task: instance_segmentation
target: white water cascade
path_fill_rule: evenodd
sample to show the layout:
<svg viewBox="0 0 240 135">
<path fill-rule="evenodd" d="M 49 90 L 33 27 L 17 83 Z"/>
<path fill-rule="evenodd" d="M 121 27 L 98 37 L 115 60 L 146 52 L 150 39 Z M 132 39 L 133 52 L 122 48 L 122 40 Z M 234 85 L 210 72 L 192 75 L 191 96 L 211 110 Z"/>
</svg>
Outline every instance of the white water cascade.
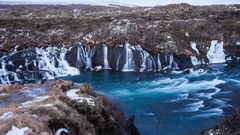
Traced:
<svg viewBox="0 0 240 135">
<path fill-rule="evenodd" d="M 192 49 L 197 52 L 198 55 L 199 53 L 199 49 L 198 51 L 196 42 L 191 42 L 190 44 Z"/>
<path fill-rule="evenodd" d="M 123 69 L 121 70 L 127 72 L 131 71 L 135 71 L 134 68 L 133 54 L 131 46 L 129 43 L 126 43 L 125 46 L 125 63 Z"/>
<path fill-rule="evenodd" d="M 157 63 L 158 69 L 156 70 L 161 71 L 162 70 L 162 66 L 160 58 L 160 54 L 158 54 L 157 59 Z"/>
<path fill-rule="evenodd" d="M 92 48 L 92 50 L 90 46 L 86 46 L 84 47 L 83 45 L 79 45 L 78 48 L 77 53 L 77 57 L 76 66 L 79 70 L 80 68 L 80 67 L 85 65 L 85 70 L 90 69 L 90 70 L 94 69 L 92 67 L 92 60 L 91 60 L 95 52 L 95 47 Z"/>
<path fill-rule="evenodd" d="M 196 56 L 190 56 L 191 60 L 191 63 L 194 65 L 200 65 L 201 64 L 201 60 L 198 60 Z"/>
<path fill-rule="evenodd" d="M 225 58 L 226 54 L 225 56 L 223 45 L 223 41 L 219 42 L 217 41 L 219 40 L 213 40 L 212 42 L 211 40 L 211 45 L 209 50 L 207 54 L 208 60 L 209 58 L 209 63 L 224 63 L 226 61 Z"/>
<path fill-rule="evenodd" d="M 110 69 L 108 61 L 108 49 L 107 45 L 103 44 L 102 46 L 103 52 L 103 57 L 104 61 L 103 66 L 104 69 Z"/>
<path fill-rule="evenodd" d="M 4 60 L 3 59 L 1 63 L 0 74 L 0 83 L 5 84 L 11 84 L 12 81 L 20 81 L 17 75 L 17 73 L 11 71 L 7 71 L 6 68 L 6 61 Z M 10 65 L 11 64 L 10 60 L 8 64 Z M 11 77 L 13 80 L 10 80 Z"/>
<path fill-rule="evenodd" d="M 70 75 L 76 75 L 80 74 L 79 70 L 73 67 L 70 67 L 68 63 L 65 59 L 65 57 L 67 50 L 66 48 L 49 47 L 45 49 L 42 49 L 36 48 L 37 57 L 37 61 L 38 65 L 37 66 L 39 70 L 43 70 L 46 71 L 45 76 L 46 79 L 52 79 L 55 77 L 65 76 Z"/>
</svg>

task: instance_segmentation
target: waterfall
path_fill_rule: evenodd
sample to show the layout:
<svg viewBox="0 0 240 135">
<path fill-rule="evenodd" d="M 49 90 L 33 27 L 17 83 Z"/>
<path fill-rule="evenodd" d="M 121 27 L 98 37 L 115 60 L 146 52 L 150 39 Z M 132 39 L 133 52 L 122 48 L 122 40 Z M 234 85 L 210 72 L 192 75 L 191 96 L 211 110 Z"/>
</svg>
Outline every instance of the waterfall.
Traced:
<svg viewBox="0 0 240 135">
<path fill-rule="evenodd" d="M 192 49 L 197 52 L 198 55 L 199 53 L 199 51 L 196 46 L 197 44 L 195 42 L 191 42 L 190 44 Z"/>
<path fill-rule="evenodd" d="M 162 67 L 161 67 L 160 54 L 158 54 L 157 57 L 157 59 L 158 71 L 161 71 Z"/>
<path fill-rule="evenodd" d="M 80 68 L 85 66 L 85 70 L 89 69 L 92 70 L 93 70 L 92 65 L 92 58 L 95 52 L 95 47 L 92 48 L 92 50 L 90 46 L 86 46 L 80 45 L 78 47 L 77 53 L 77 57 L 76 66 L 78 69 L 82 69 Z"/>
<path fill-rule="evenodd" d="M 190 56 L 192 65 L 196 66 L 194 65 L 200 65 L 201 63 L 201 61 L 196 58 L 198 57 L 194 56 Z"/>
<path fill-rule="evenodd" d="M 76 68 L 80 69 L 81 67 L 81 49 L 79 45 L 77 48 L 77 55 Z"/>
<path fill-rule="evenodd" d="M 126 43 L 125 46 L 125 63 L 123 68 L 122 71 L 127 71 L 125 72 L 131 71 L 135 71 L 134 68 L 133 54 L 131 46 L 129 43 Z"/>
<path fill-rule="evenodd" d="M 138 50 L 140 52 L 141 60 L 140 70 L 138 71 L 142 72 L 146 70 L 147 66 L 146 67 L 147 58 L 149 55 L 147 52 L 142 49 L 140 45 L 136 45 L 138 46 L 135 46 L 136 50 Z"/>
<path fill-rule="evenodd" d="M 119 70 L 119 66 L 120 58 L 122 57 L 122 53 L 117 49 L 117 57 L 116 66 L 116 70 Z M 118 46 L 117 48 L 121 47 L 122 46 Z"/>
<path fill-rule="evenodd" d="M 209 50 L 207 54 L 208 60 L 209 58 L 209 63 L 224 63 L 226 61 L 225 58 L 226 54 L 225 56 L 223 45 L 223 41 L 221 42 L 216 41 L 218 40 L 213 40 L 212 42 L 211 40 L 211 45 Z"/>
<path fill-rule="evenodd" d="M 39 70 L 41 70 L 46 71 L 45 76 L 46 79 L 52 79 L 55 77 L 57 77 L 69 75 L 75 75 L 79 74 L 79 70 L 75 68 L 69 66 L 68 62 L 65 59 L 65 57 L 67 50 L 66 48 L 47 47 L 49 48 L 43 49 L 36 48 L 37 58 L 37 66 Z"/>
<path fill-rule="evenodd" d="M 2 84 L 10 84 L 9 76 L 7 71 L 5 67 L 6 65 L 5 61 L 3 59 L 1 62 L 0 75 L 1 73 L 0 80 Z"/>
<path fill-rule="evenodd" d="M 102 46 L 103 52 L 103 57 L 104 61 L 103 66 L 104 69 L 110 69 L 108 61 L 108 49 L 107 45 L 103 44 Z"/>
</svg>

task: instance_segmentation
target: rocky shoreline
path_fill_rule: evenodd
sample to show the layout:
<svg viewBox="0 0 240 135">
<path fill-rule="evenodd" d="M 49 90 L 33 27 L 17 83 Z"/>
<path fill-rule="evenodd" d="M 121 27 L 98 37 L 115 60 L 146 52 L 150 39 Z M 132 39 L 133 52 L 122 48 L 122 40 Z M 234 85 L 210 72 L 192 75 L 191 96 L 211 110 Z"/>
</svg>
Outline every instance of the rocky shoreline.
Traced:
<svg viewBox="0 0 240 135">
<path fill-rule="evenodd" d="M 89 84 L 74 84 L 67 81 L 58 80 L 56 81 L 50 81 L 43 84 L 29 84 L 21 85 L 17 84 L 13 85 L 5 85 L 0 87 L 1 108 L 0 111 L 0 134 L 5 134 L 18 133 L 18 135 L 22 132 L 28 134 L 41 134 L 48 135 L 55 134 L 62 135 L 60 134 L 83 135 L 138 135 L 139 133 L 137 129 L 134 125 L 134 121 L 132 117 L 127 121 L 118 104 L 115 104 L 106 97 L 94 92 Z M 43 90 L 45 92 L 38 93 Z M 25 96 L 21 95 L 25 92 Z M 15 94 L 19 97 L 14 97 Z"/>
</svg>

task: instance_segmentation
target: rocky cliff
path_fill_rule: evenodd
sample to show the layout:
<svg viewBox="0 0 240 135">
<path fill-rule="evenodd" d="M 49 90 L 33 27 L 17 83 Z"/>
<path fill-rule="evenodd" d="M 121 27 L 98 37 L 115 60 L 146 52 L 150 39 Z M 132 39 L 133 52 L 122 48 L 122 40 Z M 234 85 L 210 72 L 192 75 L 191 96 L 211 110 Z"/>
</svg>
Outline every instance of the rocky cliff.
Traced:
<svg viewBox="0 0 240 135">
<path fill-rule="evenodd" d="M 0 6 L 0 29 L 1 71 L 10 71 L 7 75 L 2 74 L 1 82 L 8 82 L 12 80 L 28 78 L 47 78 L 47 79 L 59 76 L 79 74 L 79 71 L 91 70 L 97 67 L 108 69 L 126 71 L 160 71 L 170 69 L 183 69 L 197 65 L 202 65 L 210 63 L 222 63 L 228 60 L 234 60 L 239 59 L 240 53 L 240 5 L 233 5 L 193 6 L 186 4 L 181 4 L 177 5 L 172 5 L 152 7 L 111 7 L 80 5 L 70 5 L 66 6 L 36 5 Z"/>
</svg>

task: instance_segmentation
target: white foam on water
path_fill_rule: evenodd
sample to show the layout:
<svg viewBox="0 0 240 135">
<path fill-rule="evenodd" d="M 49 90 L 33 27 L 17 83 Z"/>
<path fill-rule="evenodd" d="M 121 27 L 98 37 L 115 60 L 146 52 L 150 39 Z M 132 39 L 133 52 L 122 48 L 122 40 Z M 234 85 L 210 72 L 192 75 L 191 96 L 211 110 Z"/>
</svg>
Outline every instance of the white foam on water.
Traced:
<svg viewBox="0 0 240 135">
<path fill-rule="evenodd" d="M 197 93 L 198 97 L 201 98 L 211 99 L 212 97 L 221 91 L 222 90 L 216 87 L 211 88 L 215 90 L 216 91 L 209 93 L 211 92 L 203 93 Z"/>
<path fill-rule="evenodd" d="M 212 109 L 205 110 L 201 110 L 201 114 L 194 115 L 193 117 L 196 118 L 202 117 L 205 118 L 216 116 L 221 116 L 223 114 L 223 110 L 220 108 L 210 108 Z"/>
<path fill-rule="evenodd" d="M 155 116 L 155 114 L 151 112 L 147 113 L 145 113 L 142 115 L 149 116 Z"/>
<path fill-rule="evenodd" d="M 178 112 L 195 112 L 200 110 L 200 108 L 204 107 L 204 101 L 201 100 L 187 105 L 185 106 L 187 107 L 182 110 Z"/>
<path fill-rule="evenodd" d="M 158 80 L 155 80 L 155 82 L 148 82 L 150 81 L 143 82 L 139 82 L 136 84 L 145 86 L 146 87 L 136 89 L 138 90 L 122 89 L 121 89 L 114 91 L 114 95 L 125 96 L 135 95 L 153 93 L 163 93 L 167 94 L 176 93 L 186 93 L 194 91 L 201 90 L 216 89 L 216 87 L 217 85 L 225 83 L 225 81 L 221 80 L 220 80 L 216 78 L 210 81 L 205 80 L 189 82 L 190 81 L 186 78 L 178 78 L 174 79 L 166 78 L 162 78 Z M 217 91 L 213 93 L 215 94 L 216 92 L 220 92 L 218 91 Z"/>
<path fill-rule="evenodd" d="M 209 60 L 209 63 L 223 63 L 227 60 L 225 60 L 226 54 L 225 56 L 223 45 L 223 41 L 219 42 L 217 40 L 213 40 L 212 42 L 211 40 L 211 45 L 209 51 L 207 52 L 207 56 Z"/>
<path fill-rule="evenodd" d="M 207 80 L 190 82 L 186 79 L 172 79 L 173 82 L 175 82 L 171 84 L 162 88 L 156 88 L 151 90 L 145 91 L 148 92 L 157 92 L 170 93 L 174 93 L 194 91 L 198 90 L 207 89 L 215 88 L 216 85 L 220 84 L 225 83 L 225 81 L 217 79 L 215 79 L 211 81 L 205 81 Z M 182 81 L 183 80 L 185 81 Z"/>
</svg>

